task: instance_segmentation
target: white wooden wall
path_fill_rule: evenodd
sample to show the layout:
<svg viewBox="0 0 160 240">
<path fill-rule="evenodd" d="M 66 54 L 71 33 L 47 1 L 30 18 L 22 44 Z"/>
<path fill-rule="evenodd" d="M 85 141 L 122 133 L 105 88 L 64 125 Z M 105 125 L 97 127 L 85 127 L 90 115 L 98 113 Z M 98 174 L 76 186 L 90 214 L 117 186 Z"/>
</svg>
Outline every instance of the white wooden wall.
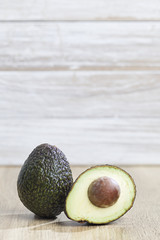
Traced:
<svg viewBox="0 0 160 240">
<path fill-rule="evenodd" d="M 71 164 L 156 164 L 160 163 L 160 0 L 152 0 L 130 1 L 126 0 L 51 0 L 0 0 L 0 164 L 22 164 L 34 147 L 45 142 L 56 145 L 64 152 Z"/>
</svg>

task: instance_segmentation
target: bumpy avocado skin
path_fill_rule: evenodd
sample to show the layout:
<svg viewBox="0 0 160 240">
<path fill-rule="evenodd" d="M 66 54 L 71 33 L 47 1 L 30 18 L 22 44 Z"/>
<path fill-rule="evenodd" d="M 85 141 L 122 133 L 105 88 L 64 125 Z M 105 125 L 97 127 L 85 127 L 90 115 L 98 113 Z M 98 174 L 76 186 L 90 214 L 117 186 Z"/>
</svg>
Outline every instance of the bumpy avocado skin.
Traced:
<svg viewBox="0 0 160 240">
<path fill-rule="evenodd" d="M 18 194 L 20 199 L 25 206 L 31 211 L 37 215 L 41 217 L 50 218 L 54 218 L 58 215 L 64 210 L 65 206 L 65 200 L 70 190 L 73 183 L 72 173 L 68 162 L 63 152 L 56 147 L 48 144 L 41 144 L 33 150 L 25 162 L 21 169 L 18 177 L 17 186 Z"/>
</svg>

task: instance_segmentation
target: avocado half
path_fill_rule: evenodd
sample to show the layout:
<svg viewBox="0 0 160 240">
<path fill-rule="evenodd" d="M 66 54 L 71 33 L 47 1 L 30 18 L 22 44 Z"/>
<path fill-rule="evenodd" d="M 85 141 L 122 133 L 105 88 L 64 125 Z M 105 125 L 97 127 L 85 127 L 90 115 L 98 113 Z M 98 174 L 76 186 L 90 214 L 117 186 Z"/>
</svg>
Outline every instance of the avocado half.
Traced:
<svg viewBox="0 0 160 240">
<path fill-rule="evenodd" d="M 54 218 L 58 215 L 64 210 L 65 206 L 65 201 L 69 191 L 70 191 L 73 181 L 72 174 L 69 163 L 66 158 L 63 152 L 55 146 L 47 144 L 41 144 L 34 149 L 29 156 L 22 167 L 19 174 L 17 184 L 17 189 L 19 197 L 23 204 L 31 211 L 37 215 L 41 217 L 48 218 Z"/>
<path fill-rule="evenodd" d="M 79 176 L 74 183 L 66 199 L 65 212 L 67 217 L 75 221 L 82 222 L 86 222 L 94 224 L 103 224 L 111 222 L 119 218 L 127 212 L 133 205 L 135 199 L 136 193 L 136 187 L 133 179 L 127 172 L 120 168 L 115 166 L 107 165 L 100 165 L 88 169 Z"/>
</svg>

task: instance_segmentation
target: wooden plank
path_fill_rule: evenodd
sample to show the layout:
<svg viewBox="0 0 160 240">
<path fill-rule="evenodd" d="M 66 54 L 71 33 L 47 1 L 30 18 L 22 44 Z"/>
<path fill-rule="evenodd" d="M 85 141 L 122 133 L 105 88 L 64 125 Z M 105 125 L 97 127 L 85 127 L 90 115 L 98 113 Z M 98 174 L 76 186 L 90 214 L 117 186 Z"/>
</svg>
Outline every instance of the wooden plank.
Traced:
<svg viewBox="0 0 160 240">
<path fill-rule="evenodd" d="M 148 240 L 152 239 L 159 240 L 160 230 L 159 224 L 160 220 L 160 214 L 159 216 L 160 208 L 159 202 L 160 188 L 159 189 L 160 181 L 160 166 L 150 167 L 143 166 L 135 167 L 136 166 L 128 167 L 124 166 L 123 168 L 133 176 L 137 186 L 137 194 L 134 206 L 128 213 L 116 221 L 107 225 L 96 226 L 77 223 L 70 220 L 62 213 L 56 220 L 48 219 L 40 219 L 33 214 L 23 206 L 18 197 L 15 181 L 16 181 L 20 168 L 0 168 L 0 181 L 1 185 L 0 204 L 0 236 L 1 240 L 19 240 L 24 239 L 37 240 L 44 239 L 48 240 L 52 239 L 59 240 L 84 239 L 82 240 L 92 239 L 94 240 L 99 239 L 103 240 L 107 239 L 132 240 L 143 239 Z M 72 167 L 74 178 L 76 178 L 83 171 L 90 166 L 85 167 Z"/>
<path fill-rule="evenodd" d="M 0 70 L 114 70 L 118 69 L 123 70 L 160 70 L 160 26 L 159 22 L 48 22 L 47 24 L 38 22 L 4 23 L 0 22 Z"/>
<path fill-rule="evenodd" d="M 83 0 L 79 1 L 69 0 L 66 3 L 66 0 L 44 0 L 46 1 L 41 0 L 37 1 L 33 0 L 13 0 L 7 0 L 3 1 L 1 0 L 0 3 L 1 4 L 0 11 L 0 20 L 160 20 L 160 5 L 159 0 L 152 0 L 154 1 L 146 0 L 137 1 L 139 0 L 132 1 L 122 0 L 121 1 L 115 0 L 110 1 L 102 0 Z"/>
<path fill-rule="evenodd" d="M 65 71 L 59 72 L 55 71 L 41 72 L 32 72 L 0 72 L 0 119 L 6 118 L 13 119 L 38 118 L 42 119 L 47 118 L 99 118 L 108 117 L 117 118 L 121 117 L 134 118 L 160 117 L 160 71 L 149 72 L 125 71 L 92 71 L 88 72 L 80 71 Z"/>
<path fill-rule="evenodd" d="M 156 164 L 160 163 L 159 157 L 160 153 L 160 123 L 159 119 L 120 119 L 116 118 L 106 119 L 45 119 L 38 118 L 32 119 L 27 118 L 21 119 L 4 119 L 6 118 L 0 120 L 0 160 L 1 164 L 22 164 L 34 147 L 42 143 L 49 142 L 47 143 L 52 144 L 62 149 L 72 164 L 151 164 Z"/>
</svg>

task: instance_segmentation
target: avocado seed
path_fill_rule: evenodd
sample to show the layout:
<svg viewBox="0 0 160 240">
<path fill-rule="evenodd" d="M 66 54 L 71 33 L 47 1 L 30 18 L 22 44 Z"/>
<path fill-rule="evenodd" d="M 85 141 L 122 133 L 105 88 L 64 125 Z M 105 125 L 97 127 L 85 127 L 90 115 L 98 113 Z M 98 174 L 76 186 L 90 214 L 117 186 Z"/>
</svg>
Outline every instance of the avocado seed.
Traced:
<svg viewBox="0 0 160 240">
<path fill-rule="evenodd" d="M 98 207 L 105 208 L 113 205 L 118 199 L 120 195 L 120 188 L 118 184 L 114 179 L 104 176 L 93 181 L 90 185 L 88 189 L 88 197 L 92 204 Z"/>
</svg>

